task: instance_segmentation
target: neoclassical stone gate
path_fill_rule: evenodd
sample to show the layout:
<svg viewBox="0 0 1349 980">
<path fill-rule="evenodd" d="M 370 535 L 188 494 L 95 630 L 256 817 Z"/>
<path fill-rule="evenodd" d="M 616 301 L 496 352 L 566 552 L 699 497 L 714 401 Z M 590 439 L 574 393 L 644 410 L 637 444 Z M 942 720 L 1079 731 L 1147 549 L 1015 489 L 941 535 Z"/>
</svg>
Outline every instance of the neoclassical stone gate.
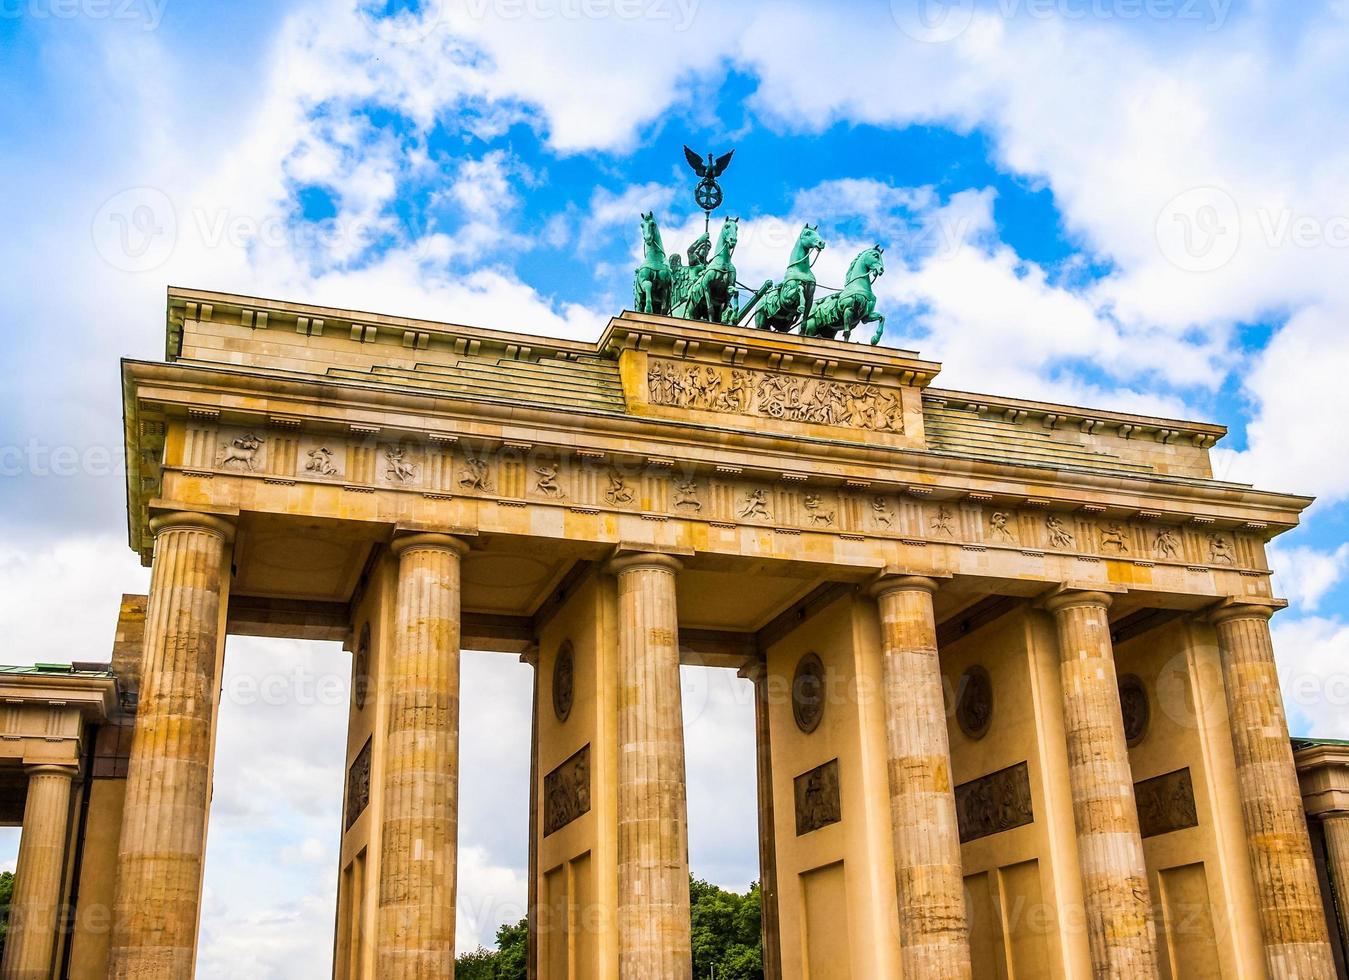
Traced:
<svg viewBox="0 0 1349 980">
<path fill-rule="evenodd" d="M 186 977 L 193 971 L 221 658 L 226 634 L 343 638 L 354 653 L 335 971 L 338 978 L 447 976 L 453 971 L 461 647 L 514 653 L 536 667 L 529 865 L 534 977 L 673 978 L 690 976 L 681 662 L 733 667 L 755 682 L 766 971 L 772 977 L 1334 977 L 1335 966 L 1274 667 L 1268 619 L 1277 609 L 1264 548 L 1310 501 L 1213 479 L 1208 455 L 1221 427 L 935 389 L 939 365 L 910 353 L 625 312 L 592 344 L 200 291 L 169 291 L 167 361 L 123 363 L 132 543 L 153 568 L 135 734 L 126 782 L 109 976 Z"/>
</svg>

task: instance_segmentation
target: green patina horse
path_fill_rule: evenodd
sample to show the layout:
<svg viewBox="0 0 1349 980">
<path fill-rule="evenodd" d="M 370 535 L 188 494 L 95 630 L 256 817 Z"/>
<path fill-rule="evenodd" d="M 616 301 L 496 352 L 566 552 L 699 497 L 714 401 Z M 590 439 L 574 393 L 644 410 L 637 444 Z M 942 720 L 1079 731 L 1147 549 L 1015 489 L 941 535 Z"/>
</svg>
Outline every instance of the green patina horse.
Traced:
<svg viewBox="0 0 1349 980">
<path fill-rule="evenodd" d="M 644 256 L 643 263 L 634 272 L 634 304 L 637 312 L 667 315 L 671 312 L 673 277 L 672 271 L 668 263 L 660 232 L 652 211 L 640 215 Z"/>
<path fill-rule="evenodd" d="M 852 330 L 859 324 L 876 323 L 877 328 L 870 342 L 873 346 L 878 345 L 883 335 L 885 317 L 875 312 L 876 298 L 872 286 L 875 280 L 884 273 L 883 248 L 878 244 L 859 254 L 849 267 L 843 289 L 822 299 L 805 320 L 803 335 L 810 337 L 821 336 L 832 339 L 841 331 L 845 340 L 850 339 Z"/>
<path fill-rule="evenodd" d="M 817 226 L 806 224 L 796 242 L 783 280 L 780 284 L 773 285 L 764 292 L 756 314 L 757 328 L 787 332 L 810 318 L 816 286 L 816 280 L 812 267 L 815 257 L 827 244 L 819 235 Z"/>
<path fill-rule="evenodd" d="M 738 218 L 727 217 L 724 221 L 712 259 L 698 274 L 697 278 L 690 287 L 682 308 L 674 311 L 675 315 L 715 323 L 722 323 L 733 308 L 734 294 L 736 290 L 736 272 L 732 257 L 738 241 Z"/>
</svg>

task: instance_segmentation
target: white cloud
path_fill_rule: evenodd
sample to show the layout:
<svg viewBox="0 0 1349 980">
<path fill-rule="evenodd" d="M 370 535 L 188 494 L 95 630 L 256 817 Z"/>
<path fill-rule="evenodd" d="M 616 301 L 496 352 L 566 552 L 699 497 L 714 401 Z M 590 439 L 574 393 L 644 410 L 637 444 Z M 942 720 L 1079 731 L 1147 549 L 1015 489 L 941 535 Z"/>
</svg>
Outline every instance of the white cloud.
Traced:
<svg viewBox="0 0 1349 980">
<path fill-rule="evenodd" d="M 1316 611 L 1325 595 L 1340 582 L 1349 563 L 1349 544 L 1344 544 L 1330 552 L 1308 547 L 1282 548 L 1277 542 L 1269 549 L 1269 558 L 1273 569 L 1276 592 L 1290 600 L 1300 611 L 1309 613 Z"/>
<path fill-rule="evenodd" d="M 1325 738 L 1349 738 L 1349 662 L 1349 626 L 1339 619 L 1314 617 L 1288 620 L 1276 616 L 1272 627 L 1281 683 L 1292 734 Z"/>
</svg>

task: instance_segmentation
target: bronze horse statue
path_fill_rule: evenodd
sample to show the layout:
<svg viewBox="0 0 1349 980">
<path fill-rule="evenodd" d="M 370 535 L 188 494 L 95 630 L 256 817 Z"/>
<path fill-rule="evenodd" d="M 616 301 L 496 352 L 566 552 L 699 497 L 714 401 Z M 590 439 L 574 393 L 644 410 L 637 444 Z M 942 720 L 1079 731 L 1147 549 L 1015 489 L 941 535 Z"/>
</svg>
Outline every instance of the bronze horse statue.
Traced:
<svg viewBox="0 0 1349 980">
<path fill-rule="evenodd" d="M 822 299 L 806 319 L 802 334 L 808 337 L 823 336 L 833 340 L 841 331 L 844 340 L 850 339 L 852 331 L 859 324 L 876 323 L 877 327 L 870 343 L 875 347 L 883 336 L 885 316 L 875 312 L 876 297 L 872 287 L 875 280 L 884 273 L 883 248 L 878 244 L 860 253 L 849 266 L 843 289 Z"/>
<path fill-rule="evenodd" d="M 672 288 L 674 281 L 672 271 L 668 263 L 660 232 L 652 211 L 640 215 L 644 256 L 643 262 L 634 272 L 634 308 L 638 312 L 668 315 L 671 311 Z"/>
<path fill-rule="evenodd" d="M 827 243 L 819 236 L 817 227 L 806 223 L 795 244 L 783 281 L 762 292 L 762 299 L 756 314 L 756 324 L 759 329 L 767 328 L 780 332 L 787 332 L 808 320 L 811 313 L 816 285 L 816 280 L 812 267 L 815 258 Z"/>
</svg>

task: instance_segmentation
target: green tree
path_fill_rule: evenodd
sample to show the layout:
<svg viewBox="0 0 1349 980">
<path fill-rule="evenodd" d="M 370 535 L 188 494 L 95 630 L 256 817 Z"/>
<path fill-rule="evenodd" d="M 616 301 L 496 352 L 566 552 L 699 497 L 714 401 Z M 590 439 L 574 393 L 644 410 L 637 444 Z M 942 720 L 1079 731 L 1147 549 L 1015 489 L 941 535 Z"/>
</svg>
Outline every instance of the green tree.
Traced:
<svg viewBox="0 0 1349 980">
<path fill-rule="evenodd" d="M 497 950 L 481 949 L 460 956 L 456 959 L 455 980 L 526 980 L 528 953 L 528 919 L 523 919 L 514 925 L 504 924 L 498 930 L 496 936 Z"/>
<path fill-rule="evenodd" d="M 14 874 L 10 872 L 2 872 L 0 876 L 0 955 L 2 955 L 8 930 L 10 907 L 14 883 Z"/>
<path fill-rule="evenodd" d="M 743 895 L 727 891 L 690 876 L 693 972 L 695 980 L 706 980 L 715 973 L 716 980 L 763 980 L 763 963 L 761 937 L 761 897 L 758 884 L 752 885 L 748 893 Z"/>
</svg>

